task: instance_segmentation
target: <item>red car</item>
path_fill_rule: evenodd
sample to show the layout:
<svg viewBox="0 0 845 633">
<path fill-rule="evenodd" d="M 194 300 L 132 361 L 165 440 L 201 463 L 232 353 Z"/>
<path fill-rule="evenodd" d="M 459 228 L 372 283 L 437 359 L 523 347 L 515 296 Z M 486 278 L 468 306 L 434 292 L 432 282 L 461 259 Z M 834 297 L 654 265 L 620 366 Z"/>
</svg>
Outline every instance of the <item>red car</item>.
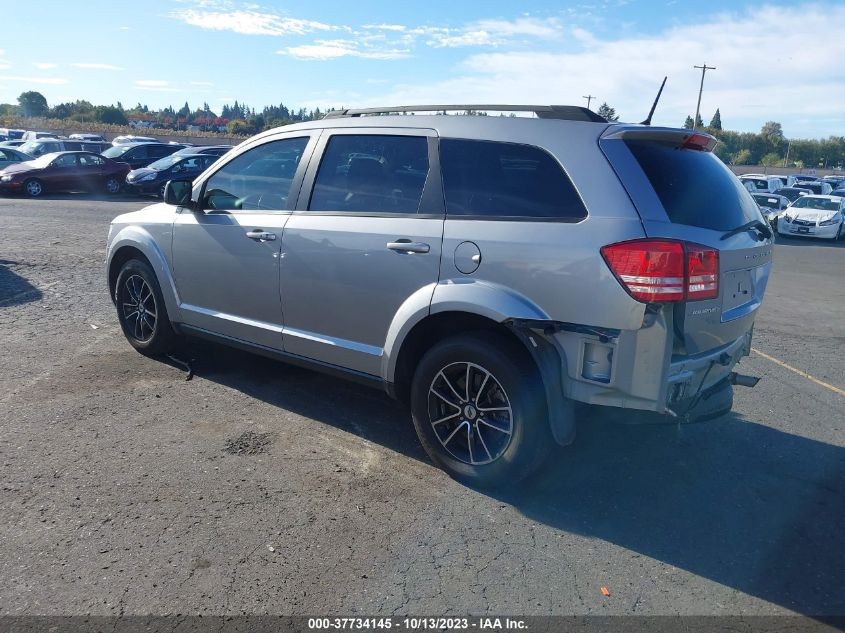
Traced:
<svg viewBox="0 0 845 633">
<path fill-rule="evenodd" d="M 17 193 L 22 192 L 31 197 L 37 197 L 48 191 L 77 191 L 81 190 L 100 191 L 115 194 L 119 192 L 130 169 L 129 164 L 117 162 L 97 154 L 81 151 L 66 151 L 42 155 L 36 159 L 11 165 L 0 171 L 0 192 Z"/>
</svg>

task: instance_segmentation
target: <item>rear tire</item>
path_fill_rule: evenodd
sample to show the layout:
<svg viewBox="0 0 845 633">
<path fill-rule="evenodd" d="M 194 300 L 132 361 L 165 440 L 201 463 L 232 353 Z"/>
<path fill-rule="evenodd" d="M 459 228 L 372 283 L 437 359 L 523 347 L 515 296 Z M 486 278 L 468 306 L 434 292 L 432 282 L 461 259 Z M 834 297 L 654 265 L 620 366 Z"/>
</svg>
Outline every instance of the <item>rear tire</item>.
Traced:
<svg viewBox="0 0 845 633">
<path fill-rule="evenodd" d="M 122 267 L 115 285 L 114 300 L 122 330 L 129 343 L 142 354 L 153 356 L 162 355 L 175 350 L 180 339 L 173 329 L 168 316 L 160 286 L 153 270 L 146 262 L 136 259 L 128 260 Z"/>
<path fill-rule="evenodd" d="M 25 181 L 23 186 L 23 190 L 26 195 L 30 197 L 37 197 L 41 196 L 44 192 L 43 184 L 40 180 L 36 178 L 32 178 Z"/>
<path fill-rule="evenodd" d="M 542 465 L 554 441 L 549 426 L 546 401 L 540 373 L 525 349 L 513 340 L 496 333 L 477 332 L 453 337 L 439 342 L 424 355 L 416 370 L 411 387 L 411 405 L 414 425 L 424 448 L 434 463 L 460 482 L 482 488 L 506 488 L 518 483 Z"/>
</svg>

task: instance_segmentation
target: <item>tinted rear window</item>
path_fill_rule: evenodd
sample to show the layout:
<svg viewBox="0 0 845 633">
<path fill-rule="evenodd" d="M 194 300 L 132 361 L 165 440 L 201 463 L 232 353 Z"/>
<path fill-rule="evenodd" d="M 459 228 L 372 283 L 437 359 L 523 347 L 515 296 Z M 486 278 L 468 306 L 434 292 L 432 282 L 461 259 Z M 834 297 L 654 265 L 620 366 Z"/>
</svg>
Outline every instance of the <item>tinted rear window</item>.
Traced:
<svg viewBox="0 0 845 633">
<path fill-rule="evenodd" d="M 447 215 L 462 216 L 552 218 L 576 221 L 587 217 L 587 212 L 572 183 L 561 167 L 546 151 L 532 146 L 500 142 L 448 139 L 440 139 L 440 158 L 447 211 Z"/>
<path fill-rule="evenodd" d="M 646 141 L 629 141 L 625 142 L 645 173 L 671 222 L 726 232 L 750 221 L 760 219 L 760 213 L 752 197 L 741 183 L 713 153 L 686 149 L 678 149 L 675 145 Z"/>
</svg>

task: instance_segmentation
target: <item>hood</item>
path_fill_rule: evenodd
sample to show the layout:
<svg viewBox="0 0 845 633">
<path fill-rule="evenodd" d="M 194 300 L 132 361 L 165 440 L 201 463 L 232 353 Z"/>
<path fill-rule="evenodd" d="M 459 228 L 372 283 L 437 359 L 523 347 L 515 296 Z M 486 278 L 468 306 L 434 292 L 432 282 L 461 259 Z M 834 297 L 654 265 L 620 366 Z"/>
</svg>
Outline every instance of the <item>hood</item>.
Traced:
<svg viewBox="0 0 845 633">
<path fill-rule="evenodd" d="M 127 180 L 132 181 L 138 180 L 143 177 L 152 174 L 157 175 L 160 173 L 148 167 L 143 168 L 135 169 L 130 171 L 127 176 Z"/>
<path fill-rule="evenodd" d="M 26 162 L 13 163 L 0 170 L 5 175 L 24 172 L 39 168 L 33 165 L 31 161 L 24 161 Z"/>
<path fill-rule="evenodd" d="M 798 219 L 817 223 L 821 221 L 829 220 L 835 216 L 837 212 L 815 209 L 799 209 L 793 208 L 786 211 L 787 214 L 794 219 Z"/>
</svg>

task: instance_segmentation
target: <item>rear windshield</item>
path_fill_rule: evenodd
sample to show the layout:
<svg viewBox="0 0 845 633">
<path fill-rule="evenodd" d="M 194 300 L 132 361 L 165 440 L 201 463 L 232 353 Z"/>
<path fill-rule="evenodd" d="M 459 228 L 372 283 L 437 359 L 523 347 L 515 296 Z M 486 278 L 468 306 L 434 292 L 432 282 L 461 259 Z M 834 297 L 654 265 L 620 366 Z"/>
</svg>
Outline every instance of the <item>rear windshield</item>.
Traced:
<svg viewBox="0 0 845 633">
<path fill-rule="evenodd" d="M 720 231 L 727 231 L 751 221 L 760 219 L 760 212 L 752 197 L 741 183 L 713 153 L 687 149 L 678 149 L 675 145 L 646 141 L 629 140 L 625 143 L 636 159 L 655 191 L 671 222 Z"/>
</svg>

